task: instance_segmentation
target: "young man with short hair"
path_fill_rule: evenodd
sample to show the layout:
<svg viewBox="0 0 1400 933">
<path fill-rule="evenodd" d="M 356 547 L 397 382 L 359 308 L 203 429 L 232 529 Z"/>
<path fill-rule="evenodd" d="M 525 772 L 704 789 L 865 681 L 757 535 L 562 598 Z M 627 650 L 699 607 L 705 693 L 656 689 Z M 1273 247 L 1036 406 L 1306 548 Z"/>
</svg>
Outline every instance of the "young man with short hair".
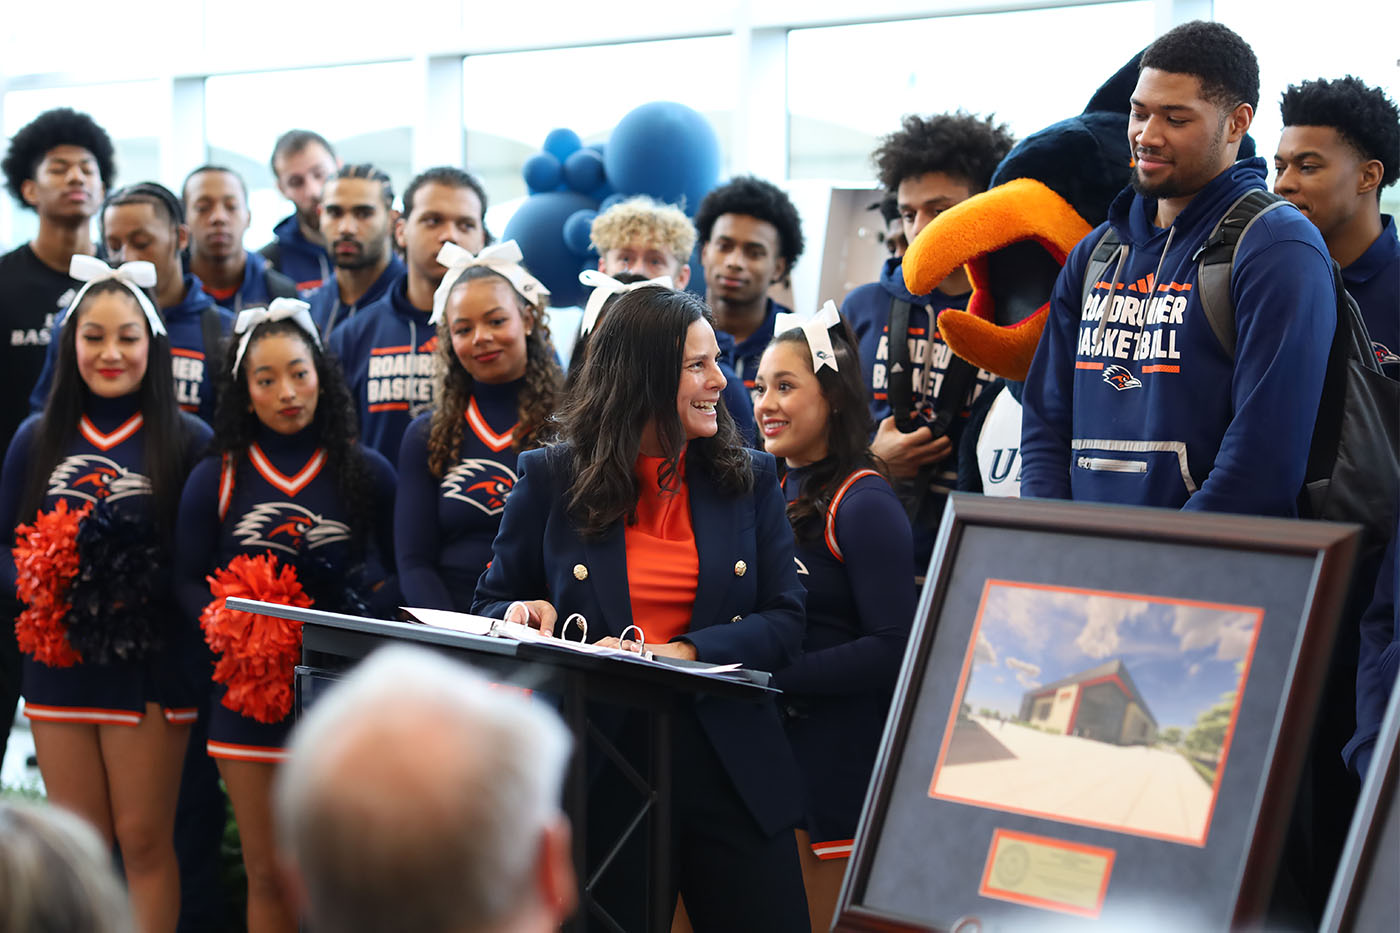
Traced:
<svg viewBox="0 0 1400 933">
<path fill-rule="evenodd" d="M 156 271 L 156 303 L 168 330 L 177 400 L 181 408 L 212 424 L 221 342 L 232 330 L 234 315 L 214 303 L 197 277 L 184 271 L 181 255 L 190 240 L 180 200 L 161 184 L 143 181 L 111 193 L 102 209 L 102 232 L 108 260 L 114 265 L 136 260 L 152 262 Z M 44 369 L 29 398 L 32 409 L 41 410 L 50 385 L 58 343 L 51 342 Z M 54 325 L 61 326 L 62 317 Z"/>
<path fill-rule="evenodd" d="M 1326 246 L 1317 229 L 1289 205 L 1259 215 L 1237 245 L 1229 290 L 1235 310 L 1236 340 L 1233 358 L 1223 350 L 1199 301 L 1197 254 L 1212 231 L 1238 199 L 1265 186 L 1264 160 L 1235 161 L 1258 101 L 1258 64 L 1248 44 L 1222 24 L 1196 21 L 1173 28 L 1144 51 L 1126 130 L 1135 162 L 1130 186 L 1110 206 L 1109 219 L 1072 250 L 1052 294 L 1046 327 L 1024 390 L 1022 494 L 1028 497 L 1065 498 L 1216 512 L 1295 516 L 1336 321 L 1336 298 Z M 1088 259 L 1111 224 L 1122 245 L 1083 299 Z"/>
<path fill-rule="evenodd" d="M 406 257 L 406 273 L 397 277 L 380 297 L 363 305 L 356 315 L 333 332 L 328 346 L 340 359 L 357 408 L 362 442 L 397 464 L 402 436 L 410 421 L 433 404 L 432 390 L 436 366 L 436 330 L 429 325 L 434 293 L 447 271 L 435 259 L 444 242 L 452 242 L 476 255 L 490 241 L 484 225 L 486 195 L 479 181 L 461 169 L 445 166 L 426 170 L 411 181 L 404 193 L 404 211 L 394 224 L 394 239 Z M 327 197 L 339 199 L 341 193 L 328 191 Z"/>
<path fill-rule="evenodd" d="M 106 131 L 88 116 L 65 107 L 44 112 L 13 135 L 2 164 L 7 190 L 17 202 L 37 214 L 39 226 L 35 238 L 0 257 L 0 364 L 0 390 L 10 402 L 0 414 L 0 458 L 4 457 L 15 431 L 28 413 L 24 405 L 12 401 L 27 396 L 44 367 L 47 348 L 56 333 L 52 324 L 71 300 L 80 284 L 68 275 L 70 260 L 76 254 L 94 255 L 95 248 L 89 232 L 91 219 L 115 177 L 114 147 Z M 20 661 L 12 622 L 21 607 L 7 599 L 0 609 L 0 745 L 2 761 L 20 692 Z"/>
<path fill-rule="evenodd" d="M 319 226 L 319 210 L 324 184 L 339 168 L 340 162 L 329 142 L 319 134 L 308 130 L 294 129 L 285 133 L 276 141 L 271 159 L 271 167 L 279 191 L 295 205 L 294 213 L 278 223 L 274 229 L 275 239 L 259 251 L 272 267 L 293 280 L 301 292 L 310 292 L 331 276 L 332 267 L 325 237 Z"/>
<path fill-rule="evenodd" d="M 804 249 L 800 217 L 788 196 L 776 185 L 753 176 L 740 176 L 711 191 L 701 202 L 694 221 L 701 241 L 701 261 L 705 276 L 706 300 L 715 315 L 717 330 L 727 332 L 735 341 L 732 356 L 733 369 L 752 394 L 760 356 L 772 338 L 777 314 L 791 311 L 768 297 L 768 288 L 788 276 Z"/>
<path fill-rule="evenodd" d="M 394 193 L 390 177 L 370 163 L 347 165 L 327 180 L 320 203 L 320 227 L 328 242 L 335 264 L 335 274 L 307 296 L 313 319 L 325 339 L 330 337 L 334 329 L 383 296 L 404 273 L 404 267 L 389 243 L 396 219 L 392 208 Z"/>
<path fill-rule="evenodd" d="M 678 207 L 657 202 L 646 196 L 636 196 L 623 201 L 596 216 L 589 235 L 599 257 L 598 269 L 614 278 L 626 274 L 640 275 L 645 280 L 669 275 L 676 289 L 684 289 L 689 283 L 691 271 L 689 261 L 696 238 L 696 229 Z M 723 394 L 727 409 L 748 443 L 756 438 L 750 394 L 726 359 L 733 354 L 734 341 L 729 334 L 717 331 L 717 339 L 726 358 L 720 365 L 727 382 Z"/>
<path fill-rule="evenodd" d="M 262 255 L 244 249 L 243 238 L 250 221 L 246 188 L 243 179 L 230 168 L 204 164 L 188 174 L 182 187 L 182 201 L 190 229 L 188 270 L 201 281 L 206 292 L 222 306 L 237 314 L 247 307 L 265 306 L 274 297 L 297 297 L 296 283 L 269 266 Z"/>
<path fill-rule="evenodd" d="M 1333 259 L 1341 266 L 1344 284 L 1361 309 L 1378 361 L 1387 375 L 1400 378 L 1400 243 L 1394 218 L 1380 213 L 1380 191 L 1395 182 L 1400 171 L 1400 109 L 1380 90 L 1350 76 L 1330 81 L 1321 79 L 1287 87 L 1280 102 L 1284 127 L 1274 160 L 1276 173 L 1274 192 L 1286 198 L 1317 226 Z"/>
<path fill-rule="evenodd" d="M 965 409 L 992 377 L 978 371 L 971 385 L 960 385 L 957 414 L 942 435 L 934 437 L 936 406 L 953 356 L 935 328 L 936 314 L 947 308 L 965 309 L 971 286 L 960 267 L 928 295 L 915 296 L 905 287 L 899 254 L 887 259 L 879 280 L 851 291 L 841 309 L 856 337 L 876 431 L 871 449 L 884 460 L 910 512 L 914 530 L 916 569 L 921 575 L 927 567 L 947 493 L 958 486 L 956 447 L 965 421 Z M 883 138 L 872 157 L 882 186 L 891 194 L 906 248 L 937 214 L 986 189 L 997 165 L 1015 143 L 1006 126 L 961 111 L 929 116 L 906 115 L 900 129 Z"/>
</svg>

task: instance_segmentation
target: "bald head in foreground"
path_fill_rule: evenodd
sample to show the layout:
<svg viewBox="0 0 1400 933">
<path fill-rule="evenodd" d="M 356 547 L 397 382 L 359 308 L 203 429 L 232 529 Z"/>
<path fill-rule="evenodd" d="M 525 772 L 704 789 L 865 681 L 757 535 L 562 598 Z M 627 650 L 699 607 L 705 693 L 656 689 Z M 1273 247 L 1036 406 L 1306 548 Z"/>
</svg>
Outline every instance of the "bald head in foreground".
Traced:
<svg viewBox="0 0 1400 933">
<path fill-rule="evenodd" d="M 422 649 L 395 646 L 375 653 L 319 701 L 291 735 L 288 760 L 278 776 L 275 804 L 280 840 L 293 886 L 312 928 L 350 933 L 409 929 L 425 933 L 462 933 L 555 930 L 577 904 L 568 823 L 558 804 L 571 741 L 555 712 L 513 690 L 495 688 L 466 666 Z"/>
</svg>

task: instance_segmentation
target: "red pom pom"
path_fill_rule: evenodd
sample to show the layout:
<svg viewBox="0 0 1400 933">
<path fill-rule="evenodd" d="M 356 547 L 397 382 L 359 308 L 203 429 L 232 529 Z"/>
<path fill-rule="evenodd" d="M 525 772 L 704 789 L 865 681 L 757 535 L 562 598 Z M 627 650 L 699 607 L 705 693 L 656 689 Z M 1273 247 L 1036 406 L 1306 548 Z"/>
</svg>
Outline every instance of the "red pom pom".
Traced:
<svg viewBox="0 0 1400 933">
<path fill-rule="evenodd" d="M 301 622 L 226 608 L 225 598 L 236 597 L 305 608 L 313 604 L 298 581 L 295 570 L 291 565 L 280 566 L 276 556 L 265 554 L 256 556 L 240 555 L 208 579 L 213 599 L 201 614 L 200 623 L 209 647 L 221 656 L 215 665 L 214 680 L 227 686 L 223 706 L 264 723 L 278 723 L 290 712 L 293 698 L 293 668 L 299 661 L 301 649 Z"/>
<path fill-rule="evenodd" d="M 70 511 L 67 500 L 61 498 L 52 510 L 38 513 L 32 525 L 18 525 L 13 553 L 17 573 L 16 582 L 17 595 L 27 605 L 15 623 L 16 636 L 20 650 L 33 656 L 35 660 L 53 667 L 71 667 L 83 659 L 69 644 L 63 619 L 72 606 L 67 599 L 71 582 L 78 572 L 77 533 L 82 520 L 92 509 L 91 503 L 76 511 Z"/>
</svg>

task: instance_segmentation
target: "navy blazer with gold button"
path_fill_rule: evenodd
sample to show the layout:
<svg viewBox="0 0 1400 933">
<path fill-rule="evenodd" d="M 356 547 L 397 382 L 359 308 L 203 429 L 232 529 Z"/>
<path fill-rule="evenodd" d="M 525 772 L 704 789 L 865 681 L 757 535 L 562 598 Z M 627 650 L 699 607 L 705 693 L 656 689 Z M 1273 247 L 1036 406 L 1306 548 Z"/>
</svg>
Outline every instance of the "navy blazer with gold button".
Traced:
<svg viewBox="0 0 1400 933">
<path fill-rule="evenodd" d="M 805 591 L 796 574 L 793 539 L 772 455 L 751 450 L 755 487 L 749 495 L 729 496 L 717 487 L 693 449 L 687 454 L 686 478 L 700 570 L 690 628 L 682 638 L 694 645 L 700 660 L 718 664 L 737 663 L 754 670 L 775 671 L 788 666 L 800 651 L 805 629 Z M 473 612 L 499 618 L 514 600 L 546 599 L 558 610 L 560 623 L 575 611 L 587 618 L 589 640 L 619 635 L 635 622 L 646 630 L 646 620 L 633 620 L 628 584 L 624 533 L 620 523 L 600 538 L 584 538 L 567 514 L 567 494 L 572 481 L 569 448 L 560 446 L 521 453 L 517 481 L 508 499 L 494 546 L 494 557 L 478 583 Z M 794 825 L 800 814 L 796 767 L 774 703 L 700 698 L 694 712 L 748 808 L 766 834 Z"/>
</svg>

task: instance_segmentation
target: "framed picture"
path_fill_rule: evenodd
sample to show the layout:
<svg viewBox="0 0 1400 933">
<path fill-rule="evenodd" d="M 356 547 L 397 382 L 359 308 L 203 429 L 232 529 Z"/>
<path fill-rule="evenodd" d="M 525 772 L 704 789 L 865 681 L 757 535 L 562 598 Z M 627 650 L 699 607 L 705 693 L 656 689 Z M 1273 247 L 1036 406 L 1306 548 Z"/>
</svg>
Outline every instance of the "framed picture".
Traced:
<svg viewBox="0 0 1400 933">
<path fill-rule="evenodd" d="M 838 930 L 986 930 L 1054 927 L 1221 929 L 1258 919 L 1266 908 L 1357 542 L 1354 526 L 1110 506 L 953 495 L 946 510 L 838 905 Z"/>
</svg>

